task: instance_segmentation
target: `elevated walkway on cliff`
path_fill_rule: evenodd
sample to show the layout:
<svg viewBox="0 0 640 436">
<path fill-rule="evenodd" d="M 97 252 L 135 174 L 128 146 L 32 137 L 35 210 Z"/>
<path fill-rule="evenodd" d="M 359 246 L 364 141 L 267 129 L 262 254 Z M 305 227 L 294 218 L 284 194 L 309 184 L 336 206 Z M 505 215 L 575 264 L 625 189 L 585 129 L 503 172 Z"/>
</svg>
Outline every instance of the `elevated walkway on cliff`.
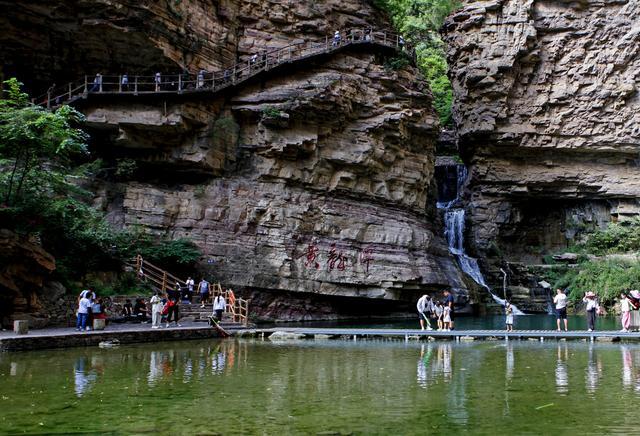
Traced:
<svg viewBox="0 0 640 436">
<path fill-rule="evenodd" d="M 156 76 L 126 76 L 126 83 L 122 82 L 126 74 L 101 76 L 100 80 L 96 81 L 94 76 L 85 76 L 81 79 L 63 86 L 50 89 L 47 93 L 34 99 L 33 103 L 50 109 L 54 109 L 64 104 L 71 105 L 95 96 L 111 97 L 134 96 L 170 96 L 174 95 L 211 96 L 224 90 L 237 87 L 265 73 L 296 63 L 301 63 L 353 47 L 411 52 L 400 35 L 384 31 L 375 31 L 368 29 L 353 29 L 338 41 L 328 36 L 319 41 L 308 41 L 292 44 L 281 48 L 263 51 L 245 61 L 237 63 L 221 71 L 193 74 L 161 75 L 158 83 Z"/>
</svg>

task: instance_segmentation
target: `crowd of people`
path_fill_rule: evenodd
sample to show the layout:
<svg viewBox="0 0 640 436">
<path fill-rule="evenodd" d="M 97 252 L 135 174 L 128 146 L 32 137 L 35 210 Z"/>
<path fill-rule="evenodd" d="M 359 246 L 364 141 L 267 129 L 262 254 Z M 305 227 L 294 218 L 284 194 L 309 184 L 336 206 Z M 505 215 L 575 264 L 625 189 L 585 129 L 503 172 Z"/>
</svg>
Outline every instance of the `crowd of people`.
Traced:
<svg viewBox="0 0 640 436">
<path fill-rule="evenodd" d="M 417 309 L 421 330 L 433 330 L 431 320 L 436 321 L 437 331 L 449 331 L 454 329 L 454 299 L 449 290 L 444 291 L 445 298 L 443 302 L 434 300 L 430 296 L 425 294 L 417 301 Z M 621 332 L 629 332 L 631 327 L 631 320 L 633 311 L 640 311 L 640 291 L 632 290 L 627 293 L 623 292 L 619 296 L 620 319 L 622 327 Z M 595 328 L 597 315 L 606 315 L 604 308 L 600 305 L 596 293 L 589 291 L 584 294 L 582 299 L 586 314 L 588 332 L 593 332 Z M 568 321 L 567 312 L 568 298 L 564 289 L 558 288 L 553 299 L 553 303 L 556 320 L 557 331 L 561 331 L 564 326 L 564 331 L 568 331 Z M 514 306 L 507 300 L 504 305 L 506 331 L 513 331 L 514 323 Z M 640 326 L 640 312 L 638 312 L 639 321 L 634 324 Z"/>
<path fill-rule="evenodd" d="M 424 330 L 433 330 L 431 324 L 431 320 L 436 321 L 437 331 L 450 331 L 454 329 L 454 313 L 455 309 L 453 296 L 450 291 L 446 290 L 444 291 L 445 301 L 435 301 L 428 295 L 424 295 L 417 301 L 417 307 L 421 329 Z"/>
<path fill-rule="evenodd" d="M 180 326 L 180 305 L 188 305 L 193 304 L 194 291 L 199 292 L 200 308 L 205 308 L 208 303 L 212 302 L 212 312 L 209 320 L 217 322 L 221 320 L 228 304 L 235 305 L 235 296 L 233 290 L 229 289 L 226 292 L 228 302 L 222 292 L 215 295 L 211 301 L 211 284 L 204 278 L 200 281 L 196 290 L 194 281 L 190 276 L 183 286 L 178 282 L 165 292 L 155 291 L 149 302 L 143 298 L 136 298 L 133 304 L 130 298 L 126 300 L 119 311 L 108 311 L 103 302 L 102 298 L 97 297 L 94 291 L 89 289 L 82 291 L 77 299 L 76 324 L 76 331 L 88 331 L 92 329 L 94 319 L 105 319 L 105 325 L 108 321 L 117 322 L 134 322 L 147 323 L 151 320 L 151 328 L 158 329 L 164 324 L 167 329 L 173 324 L 178 327 Z"/>
</svg>

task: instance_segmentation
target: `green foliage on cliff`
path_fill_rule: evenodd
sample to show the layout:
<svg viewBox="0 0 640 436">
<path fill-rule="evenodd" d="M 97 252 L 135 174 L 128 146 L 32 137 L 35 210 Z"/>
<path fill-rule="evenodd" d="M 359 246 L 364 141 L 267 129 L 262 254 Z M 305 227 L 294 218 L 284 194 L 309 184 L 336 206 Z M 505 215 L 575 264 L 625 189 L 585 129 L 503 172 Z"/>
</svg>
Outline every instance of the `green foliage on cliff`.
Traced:
<svg viewBox="0 0 640 436">
<path fill-rule="evenodd" d="M 453 97 L 451 84 L 447 76 L 447 65 L 443 42 L 438 32 L 447 16 L 461 4 L 456 0 L 374 0 L 375 5 L 389 13 L 396 28 L 415 49 L 418 67 L 429 83 L 434 97 L 434 105 L 443 125 L 451 124 L 451 108 Z"/>
<path fill-rule="evenodd" d="M 582 263 L 576 268 L 569 269 L 554 283 L 555 287 L 569 288 L 569 299 L 576 300 L 581 299 L 586 291 L 592 291 L 599 295 L 601 303 L 610 304 L 623 292 L 640 287 L 640 262 L 626 259 L 599 259 Z"/>
<path fill-rule="evenodd" d="M 554 287 L 569 287 L 569 297 L 575 300 L 582 298 L 585 291 L 596 292 L 603 303 L 611 303 L 621 292 L 640 288 L 640 261 L 634 258 L 640 250 L 640 218 L 611 224 L 605 229 L 592 232 L 572 250 L 579 253 L 579 264 L 572 267 L 558 266 L 546 275 L 547 279 L 554 283 Z M 620 254 L 631 254 L 632 256 L 620 256 Z"/>
<path fill-rule="evenodd" d="M 97 161 L 86 163 L 88 136 L 77 126 L 84 120 L 83 115 L 66 105 L 52 113 L 30 103 L 27 95 L 20 91 L 21 84 L 15 78 L 5 82 L 5 98 L 0 100 L 0 227 L 8 228 L 21 234 L 38 236 L 44 249 L 53 254 L 56 259 L 58 278 L 69 284 L 94 270 L 108 271 L 120 269 L 122 262 L 140 253 L 148 260 L 169 268 L 175 265 L 194 264 L 201 255 L 194 243 L 184 239 L 172 240 L 154 236 L 139 230 L 117 230 L 110 226 L 102 213 L 89 205 L 93 195 L 82 187 L 82 178 L 101 169 Z M 115 169 L 116 179 L 126 179 L 136 170 L 135 161 L 122 160 Z"/>
<path fill-rule="evenodd" d="M 621 253 L 636 252 L 640 251 L 640 218 L 616 223 L 611 223 L 605 230 L 598 230 L 589 235 L 586 240 L 581 246 L 586 251 L 593 254 L 599 255 L 615 253 Z"/>
</svg>

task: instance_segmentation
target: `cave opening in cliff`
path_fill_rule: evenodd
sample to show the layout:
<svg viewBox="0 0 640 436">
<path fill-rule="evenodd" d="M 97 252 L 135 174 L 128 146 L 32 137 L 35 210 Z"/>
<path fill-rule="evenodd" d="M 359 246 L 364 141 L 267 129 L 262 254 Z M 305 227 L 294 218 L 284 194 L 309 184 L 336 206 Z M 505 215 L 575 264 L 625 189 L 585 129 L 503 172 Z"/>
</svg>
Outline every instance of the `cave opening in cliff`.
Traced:
<svg viewBox="0 0 640 436">
<path fill-rule="evenodd" d="M 577 200 L 538 198 L 525 200 L 513 201 L 508 219 L 500 225 L 497 240 L 497 246 L 504 257 L 511 261 L 533 264 L 542 263 L 545 256 L 566 250 L 577 243 L 588 233 L 605 226 L 611 219 L 611 205 L 606 201 L 590 200 Z"/>
</svg>

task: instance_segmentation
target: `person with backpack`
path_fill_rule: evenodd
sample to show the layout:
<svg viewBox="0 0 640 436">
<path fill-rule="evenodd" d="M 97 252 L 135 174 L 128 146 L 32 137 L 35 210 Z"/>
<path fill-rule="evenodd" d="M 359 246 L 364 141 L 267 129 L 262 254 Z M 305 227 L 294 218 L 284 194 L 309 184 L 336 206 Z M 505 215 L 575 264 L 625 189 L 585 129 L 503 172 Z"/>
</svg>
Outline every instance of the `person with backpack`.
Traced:
<svg viewBox="0 0 640 436">
<path fill-rule="evenodd" d="M 201 303 L 201 308 L 204 308 L 208 301 L 209 297 L 209 291 L 210 285 L 208 281 L 204 278 L 202 278 L 202 279 L 198 286 L 198 290 L 200 295 Z"/>
</svg>

